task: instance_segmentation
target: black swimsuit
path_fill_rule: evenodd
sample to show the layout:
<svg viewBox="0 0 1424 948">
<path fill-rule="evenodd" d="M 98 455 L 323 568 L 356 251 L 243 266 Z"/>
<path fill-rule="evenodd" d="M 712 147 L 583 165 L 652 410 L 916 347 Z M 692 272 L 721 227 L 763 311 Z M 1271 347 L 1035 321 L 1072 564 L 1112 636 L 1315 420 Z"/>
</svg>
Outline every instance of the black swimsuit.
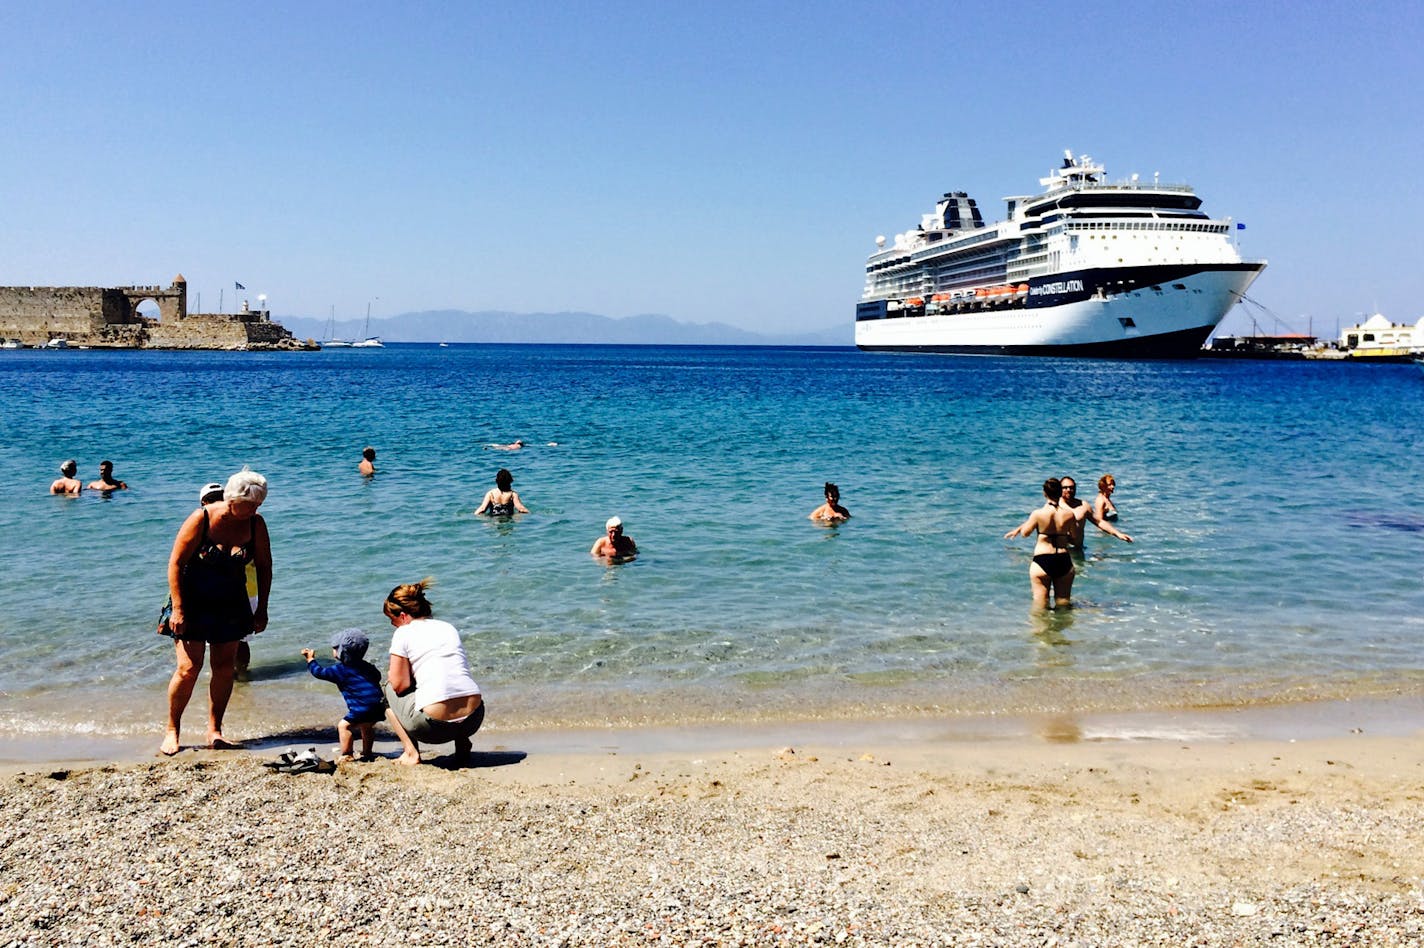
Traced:
<svg viewBox="0 0 1424 948">
<path fill-rule="evenodd" d="M 511 516 L 515 513 L 515 509 L 512 495 L 510 500 L 502 503 L 492 500 L 487 510 L 487 514 L 493 516 Z"/>
<path fill-rule="evenodd" d="M 1066 551 L 1057 551 L 1033 556 L 1032 561 L 1036 564 L 1052 579 L 1057 579 L 1066 575 L 1073 570 L 1074 564 L 1070 553 Z M 1041 534 L 1042 538 L 1058 546 L 1057 540 L 1068 539 L 1071 543 L 1071 535 L 1059 533 Z"/>
<path fill-rule="evenodd" d="M 253 615 L 247 592 L 246 566 L 254 558 L 255 522 L 249 521 L 250 533 L 247 543 L 225 549 L 209 538 L 209 511 L 205 508 L 197 550 L 183 567 L 180 582 L 183 595 L 184 631 L 181 639 L 223 643 L 236 642 L 253 631 Z"/>
</svg>

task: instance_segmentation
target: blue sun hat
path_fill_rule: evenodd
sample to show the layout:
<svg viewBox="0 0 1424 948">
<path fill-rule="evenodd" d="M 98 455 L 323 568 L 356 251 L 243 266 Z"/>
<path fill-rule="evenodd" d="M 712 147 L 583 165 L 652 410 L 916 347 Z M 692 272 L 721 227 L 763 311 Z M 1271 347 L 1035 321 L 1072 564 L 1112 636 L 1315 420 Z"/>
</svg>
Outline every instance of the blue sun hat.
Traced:
<svg viewBox="0 0 1424 948">
<path fill-rule="evenodd" d="M 358 628 L 347 628 L 334 633 L 330 641 L 330 646 L 336 650 L 338 661 L 344 664 L 363 659 L 369 647 L 369 641 L 364 631 Z"/>
</svg>

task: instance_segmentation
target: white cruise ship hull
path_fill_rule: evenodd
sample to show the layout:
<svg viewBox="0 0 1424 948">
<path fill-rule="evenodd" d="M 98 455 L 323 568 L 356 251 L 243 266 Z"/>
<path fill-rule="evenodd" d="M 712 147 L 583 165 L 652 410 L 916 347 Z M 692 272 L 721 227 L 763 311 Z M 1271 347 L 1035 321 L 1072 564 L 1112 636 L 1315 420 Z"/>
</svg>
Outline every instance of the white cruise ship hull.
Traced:
<svg viewBox="0 0 1424 948">
<path fill-rule="evenodd" d="M 862 350 L 998 355 L 1084 356 L 1118 358 L 1195 358 L 1203 343 L 1262 271 L 1263 262 L 1132 267 L 1125 270 L 1093 270 L 1031 279 L 1028 299 L 1003 308 L 909 316 L 889 313 L 881 317 L 857 318 L 855 344 Z M 1124 284 L 1132 289 L 1106 294 L 1089 288 Z"/>
</svg>

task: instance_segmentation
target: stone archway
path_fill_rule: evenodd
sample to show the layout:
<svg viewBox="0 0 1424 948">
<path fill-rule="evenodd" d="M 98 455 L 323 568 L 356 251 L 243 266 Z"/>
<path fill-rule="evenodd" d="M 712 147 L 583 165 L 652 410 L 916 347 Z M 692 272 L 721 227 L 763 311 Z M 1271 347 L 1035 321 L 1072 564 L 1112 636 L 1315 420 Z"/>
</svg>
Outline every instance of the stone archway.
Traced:
<svg viewBox="0 0 1424 948">
<path fill-rule="evenodd" d="M 143 299 L 132 303 L 132 312 L 135 316 L 162 322 L 162 309 L 156 300 L 151 297 L 146 297 Z"/>
<path fill-rule="evenodd" d="M 150 317 L 171 325 L 187 317 L 187 283 L 180 273 L 169 287 L 149 286 L 135 286 L 118 288 L 124 295 L 128 303 L 130 319 L 136 321 L 140 315 Z M 157 311 L 140 312 L 140 307 L 150 303 Z"/>
</svg>

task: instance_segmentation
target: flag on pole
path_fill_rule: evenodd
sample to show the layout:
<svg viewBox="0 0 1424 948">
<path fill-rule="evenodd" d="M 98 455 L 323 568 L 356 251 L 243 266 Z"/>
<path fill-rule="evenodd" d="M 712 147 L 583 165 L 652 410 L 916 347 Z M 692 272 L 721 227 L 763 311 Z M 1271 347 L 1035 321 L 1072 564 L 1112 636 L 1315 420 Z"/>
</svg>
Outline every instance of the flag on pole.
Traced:
<svg viewBox="0 0 1424 948">
<path fill-rule="evenodd" d="M 235 282 L 235 289 L 239 290 L 243 290 L 246 288 L 243 284 Z"/>
<path fill-rule="evenodd" d="M 1236 222 L 1236 230 L 1242 230 L 1246 229 L 1246 225 L 1241 222 Z"/>
</svg>

